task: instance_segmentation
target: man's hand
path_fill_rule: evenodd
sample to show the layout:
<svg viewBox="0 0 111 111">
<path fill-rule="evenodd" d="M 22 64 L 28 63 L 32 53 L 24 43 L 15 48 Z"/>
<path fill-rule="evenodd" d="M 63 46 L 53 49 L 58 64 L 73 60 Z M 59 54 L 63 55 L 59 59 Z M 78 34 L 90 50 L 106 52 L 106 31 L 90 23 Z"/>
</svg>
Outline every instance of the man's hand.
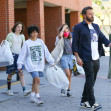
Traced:
<svg viewBox="0 0 111 111">
<path fill-rule="evenodd" d="M 79 57 L 77 57 L 76 60 L 78 65 L 83 66 L 83 62 L 81 58 Z"/>
<path fill-rule="evenodd" d="M 81 58 L 79 57 L 78 52 L 74 52 L 74 54 L 76 58 L 77 64 L 81 66 L 83 66 L 83 62 Z"/>
<path fill-rule="evenodd" d="M 109 42 L 108 47 L 111 47 L 111 43 L 110 44 Z"/>
</svg>

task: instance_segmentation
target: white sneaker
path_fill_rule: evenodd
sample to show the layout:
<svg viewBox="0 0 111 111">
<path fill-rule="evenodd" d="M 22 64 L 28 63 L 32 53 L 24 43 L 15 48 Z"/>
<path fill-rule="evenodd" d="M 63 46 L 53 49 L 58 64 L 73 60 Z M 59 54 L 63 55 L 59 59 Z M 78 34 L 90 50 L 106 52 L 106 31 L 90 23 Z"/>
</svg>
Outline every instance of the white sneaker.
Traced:
<svg viewBox="0 0 111 111">
<path fill-rule="evenodd" d="M 102 108 L 101 104 L 100 106 L 97 102 L 93 104 L 92 109 L 94 111 L 96 111 Z"/>
<path fill-rule="evenodd" d="M 25 90 L 23 93 L 24 96 L 26 96 L 30 94 L 31 92 L 31 90 Z"/>
<path fill-rule="evenodd" d="M 82 108 L 91 109 L 91 107 L 88 101 L 85 102 L 81 103 L 80 104 L 81 109 Z"/>
<path fill-rule="evenodd" d="M 35 96 L 30 96 L 30 103 L 35 103 L 36 101 L 36 100 Z"/>
<path fill-rule="evenodd" d="M 61 95 L 64 96 L 65 96 L 65 90 L 63 89 L 61 89 Z"/>
<path fill-rule="evenodd" d="M 39 105 L 44 103 L 39 96 L 38 98 L 34 98 L 36 99 L 35 102 L 36 103 Z"/>
<path fill-rule="evenodd" d="M 12 96 L 13 96 L 13 91 L 12 90 L 8 90 L 7 93 L 7 95 Z"/>
</svg>

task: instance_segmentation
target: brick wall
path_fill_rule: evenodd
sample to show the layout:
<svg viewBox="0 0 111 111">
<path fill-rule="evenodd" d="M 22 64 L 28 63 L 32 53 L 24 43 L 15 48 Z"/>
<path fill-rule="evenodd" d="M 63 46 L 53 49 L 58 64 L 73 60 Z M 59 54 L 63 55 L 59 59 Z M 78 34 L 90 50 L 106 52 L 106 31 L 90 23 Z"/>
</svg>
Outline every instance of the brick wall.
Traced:
<svg viewBox="0 0 111 111">
<path fill-rule="evenodd" d="M 8 6 L 7 10 L 8 9 L 7 19 L 8 19 L 7 25 L 8 29 L 7 33 L 11 32 L 11 28 L 13 27 L 14 23 L 14 0 L 7 0 L 8 2 L 7 6 Z"/>
<path fill-rule="evenodd" d="M 27 1 L 27 26 L 34 24 L 38 26 L 40 30 L 40 38 L 44 40 L 45 41 L 44 25 L 44 4 L 43 0 L 34 0 L 30 1 Z"/>
<path fill-rule="evenodd" d="M 44 0 L 44 1 L 54 4 L 65 7 L 71 9 L 75 10 L 76 11 L 81 11 L 84 6 L 91 6 L 92 4 L 92 0 Z"/>
<path fill-rule="evenodd" d="M 71 9 L 78 10 L 79 9 L 79 5 L 77 4 L 79 4 L 79 0 L 44 0 L 44 1 L 54 4 L 65 7 Z M 88 3 L 86 2 L 85 2 L 86 4 Z M 90 1 L 92 0 L 88 0 Z M 84 1 L 85 0 L 83 0 L 83 1 Z"/>
<path fill-rule="evenodd" d="M 13 27 L 14 23 L 14 0 L 0 0 L 0 44 L 2 40 L 6 39 L 6 35 L 10 32 L 11 32 L 11 28 Z M 0 68 L 0 70 L 5 70 L 4 66 L 3 68 Z"/>
<path fill-rule="evenodd" d="M 61 24 L 65 23 L 65 11 L 64 7 L 45 7 L 45 36 L 46 34 L 45 38 L 45 42 L 50 52 L 51 51 L 52 51 L 55 46 L 56 35 L 57 36 L 58 35 L 58 31 L 57 30 L 59 26 L 60 28 Z"/>
<path fill-rule="evenodd" d="M 71 30 L 72 32 L 72 27 L 76 25 L 76 24 L 80 22 L 80 12 L 78 11 L 73 11 L 75 12 L 71 12 L 70 15 L 70 24 Z"/>
<path fill-rule="evenodd" d="M 15 9 L 15 22 L 22 22 L 24 24 L 25 28 L 25 29 L 23 33 L 24 34 L 26 39 L 28 39 L 27 30 L 27 12 L 26 8 L 22 8 L 18 9 Z"/>
<path fill-rule="evenodd" d="M 92 0 L 78 0 L 79 2 L 79 11 L 81 11 L 84 7 L 88 6 L 92 6 Z"/>
<path fill-rule="evenodd" d="M 13 11 L 14 7 L 14 0 L 6 0 L 8 1 L 4 0 L 0 0 L 0 42 L 4 39 L 5 39 L 7 34 L 11 31 L 11 27 L 13 26 L 14 22 L 14 9 Z"/>
<path fill-rule="evenodd" d="M 5 5 L 6 7 L 6 2 L 4 1 L 0 1 L 0 44 L 1 42 L 6 36 L 6 16 L 5 11 L 6 13 Z"/>
</svg>

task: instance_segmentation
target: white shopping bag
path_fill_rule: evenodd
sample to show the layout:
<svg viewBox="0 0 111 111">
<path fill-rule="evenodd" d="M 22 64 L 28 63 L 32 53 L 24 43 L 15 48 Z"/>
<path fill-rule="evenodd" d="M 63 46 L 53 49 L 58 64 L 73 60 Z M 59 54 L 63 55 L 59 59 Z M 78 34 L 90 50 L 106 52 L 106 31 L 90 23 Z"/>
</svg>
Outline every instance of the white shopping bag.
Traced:
<svg viewBox="0 0 111 111">
<path fill-rule="evenodd" d="M 75 55 L 73 58 L 75 60 L 77 68 L 77 70 L 80 74 L 84 74 L 85 76 L 85 73 L 83 67 L 78 65 L 76 61 Z"/>
<path fill-rule="evenodd" d="M 57 45 L 56 46 L 51 53 L 52 56 L 55 61 L 55 64 L 57 64 L 60 60 L 63 54 L 64 44 L 64 39 L 62 37 L 60 40 L 59 38 Z"/>
<path fill-rule="evenodd" d="M 10 47 L 8 41 L 5 40 L 4 39 L 0 45 L 0 67 L 8 66 L 13 64 L 14 59 L 13 58 L 12 51 L 11 53 Z"/>
<path fill-rule="evenodd" d="M 47 67 L 44 73 L 45 73 L 45 76 L 49 83 L 57 87 L 58 88 L 62 89 L 66 89 L 67 91 L 69 84 L 69 82 L 65 74 L 62 69 L 55 65 L 54 67 Z"/>
</svg>

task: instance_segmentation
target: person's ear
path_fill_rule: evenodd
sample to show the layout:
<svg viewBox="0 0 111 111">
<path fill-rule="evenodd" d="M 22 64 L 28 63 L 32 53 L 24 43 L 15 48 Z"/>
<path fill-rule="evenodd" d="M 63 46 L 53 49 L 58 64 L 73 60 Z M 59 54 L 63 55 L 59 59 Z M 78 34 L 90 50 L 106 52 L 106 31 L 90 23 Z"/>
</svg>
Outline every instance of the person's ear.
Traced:
<svg viewBox="0 0 111 111">
<path fill-rule="evenodd" d="M 84 13 L 83 16 L 84 20 L 86 17 L 86 15 Z"/>
</svg>

